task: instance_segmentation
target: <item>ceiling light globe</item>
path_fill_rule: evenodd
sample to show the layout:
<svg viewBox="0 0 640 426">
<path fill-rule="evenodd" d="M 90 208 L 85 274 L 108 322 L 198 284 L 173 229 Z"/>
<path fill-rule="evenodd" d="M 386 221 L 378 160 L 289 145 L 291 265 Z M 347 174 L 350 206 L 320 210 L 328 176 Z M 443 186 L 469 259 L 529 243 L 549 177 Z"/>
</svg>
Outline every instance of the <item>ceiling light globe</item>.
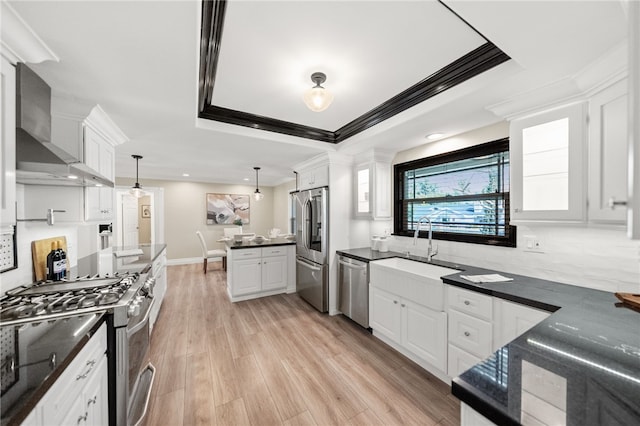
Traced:
<svg viewBox="0 0 640 426">
<path fill-rule="evenodd" d="M 316 112 L 320 112 L 325 110 L 329 107 L 333 100 L 333 94 L 321 86 L 316 86 L 306 91 L 303 98 L 305 103 L 310 110 Z"/>
<path fill-rule="evenodd" d="M 130 192 L 131 195 L 137 198 L 141 198 L 144 194 L 144 191 L 139 187 L 132 187 L 129 192 Z"/>
<path fill-rule="evenodd" d="M 262 200 L 264 198 L 264 194 L 263 194 L 257 190 L 256 191 L 253 195 L 255 200 L 258 201 Z"/>
</svg>

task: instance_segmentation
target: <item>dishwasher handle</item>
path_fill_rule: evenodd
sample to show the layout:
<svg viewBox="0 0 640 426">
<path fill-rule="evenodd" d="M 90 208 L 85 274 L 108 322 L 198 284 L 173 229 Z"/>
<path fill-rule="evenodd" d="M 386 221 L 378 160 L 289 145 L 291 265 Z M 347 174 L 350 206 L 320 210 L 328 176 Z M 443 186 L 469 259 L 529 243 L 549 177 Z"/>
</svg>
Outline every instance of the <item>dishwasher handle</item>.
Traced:
<svg viewBox="0 0 640 426">
<path fill-rule="evenodd" d="M 347 267 L 354 269 L 362 270 L 366 269 L 367 265 L 358 265 L 353 263 L 342 261 L 344 260 L 339 260 L 339 263 L 344 266 Z"/>
</svg>

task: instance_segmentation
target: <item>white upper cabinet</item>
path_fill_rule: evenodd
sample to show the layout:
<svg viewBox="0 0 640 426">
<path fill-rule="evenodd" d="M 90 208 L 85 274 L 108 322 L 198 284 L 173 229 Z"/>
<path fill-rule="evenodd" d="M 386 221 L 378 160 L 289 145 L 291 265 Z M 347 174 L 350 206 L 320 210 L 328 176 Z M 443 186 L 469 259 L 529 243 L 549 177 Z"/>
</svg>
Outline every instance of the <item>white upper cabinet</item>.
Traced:
<svg viewBox="0 0 640 426">
<path fill-rule="evenodd" d="M 16 173 L 15 169 L 16 163 L 16 132 L 15 125 L 7 125 L 7 123 L 16 123 L 16 111 L 15 107 L 16 99 L 16 82 L 15 67 L 8 61 L 3 56 L 0 70 L 1 118 L 3 124 L 1 130 L 1 151 L 0 163 L 1 173 L 0 177 L 1 181 L 1 191 L 0 228 L 16 225 Z"/>
<path fill-rule="evenodd" d="M 373 159 L 369 161 L 357 164 L 354 168 L 354 215 L 357 218 L 374 219 L 389 219 L 391 216 L 391 166 L 389 161 L 378 161 Z"/>
<path fill-rule="evenodd" d="M 114 171 L 115 167 L 114 163 L 115 149 L 112 143 L 91 127 L 85 125 L 84 132 L 84 150 L 85 164 L 109 180 L 113 181 L 115 173 Z M 113 188 L 105 187 L 85 187 L 85 220 L 90 221 L 112 219 L 114 214 L 114 200 L 115 194 Z"/>
<path fill-rule="evenodd" d="M 303 170 L 299 174 L 299 189 L 302 190 L 322 187 L 325 186 L 329 186 L 329 169 L 328 165 L 323 165 Z"/>
<path fill-rule="evenodd" d="M 586 138 L 586 106 L 583 102 L 534 115 L 513 120 L 510 125 L 511 195 L 511 221 L 528 220 L 584 221 L 585 216 L 585 196 L 584 173 Z"/>
<path fill-rule="evenodd" d="M 590 221 L 597 221 L 622 223 L 626 221 L 627 207 L 622 205 L 610 207 L 610 201 L 623 201 L 627 200 L 628 180 L 628 140 L 627 135 L 628 111 L 627 80 L 622 80 L 595 95 L 589 101 L 589 130 L 588 217 Z"/>
</svg>

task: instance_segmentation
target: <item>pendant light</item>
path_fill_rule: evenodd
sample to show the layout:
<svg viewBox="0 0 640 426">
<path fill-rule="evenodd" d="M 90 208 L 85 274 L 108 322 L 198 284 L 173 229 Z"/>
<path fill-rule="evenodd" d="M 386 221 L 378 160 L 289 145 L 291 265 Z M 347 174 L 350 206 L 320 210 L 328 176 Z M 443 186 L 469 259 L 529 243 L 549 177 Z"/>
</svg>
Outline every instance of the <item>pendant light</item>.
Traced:
<svg viewBox="0 0 640 426">
<path fill-rule="evenodd" d="M 316 84 L 312 88 L 305 92 L 303 99 L 309 109 L 315 112 L 321 112 L 328 108 L 333 100 L 333 94 L 320 85 L 326 81 L 326 75 L 321 72 L 314 72 L 311 76 L 311 80 Z"/>
<path fill-rule="evenodd" d="M 253 195 L 255 200 L 258 201 L 262 200 L 264 198 L 264 194 L 261 193 L 259 189 L 258 178 L 258 172 L 260 169 L 260 167 L 254 167 L 254 169 L 256 172 L 256 189 Z"/>
<path fill-rule="evenodd" d="M 136 160 L 136 181 L 134 185 L 130 190 L 130 194 L 137 198 L 141 198 L 145 194 L 140 185 L 138 181 L 138 161 L 144 157 L 135 154 L 131 156 Z"/>
</svg>

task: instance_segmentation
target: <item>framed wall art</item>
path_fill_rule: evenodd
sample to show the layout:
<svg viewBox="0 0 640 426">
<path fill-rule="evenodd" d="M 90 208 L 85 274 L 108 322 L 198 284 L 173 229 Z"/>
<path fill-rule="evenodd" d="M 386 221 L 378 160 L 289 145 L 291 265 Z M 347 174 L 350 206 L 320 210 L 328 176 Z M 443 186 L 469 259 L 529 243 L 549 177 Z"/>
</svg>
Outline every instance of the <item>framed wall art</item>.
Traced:
<svg viewBox="0 0 640 426">
<path fill-rule="evenodd" d="M 215 225 L 220 224 L 229 225 L 242 223 L 243 225 L 249 223 L 250 214 L 250 204 L 249 195 L 245 194 L 226 194 L 206 193 L 206 223 L 209 225 Z"/>
</svg>

